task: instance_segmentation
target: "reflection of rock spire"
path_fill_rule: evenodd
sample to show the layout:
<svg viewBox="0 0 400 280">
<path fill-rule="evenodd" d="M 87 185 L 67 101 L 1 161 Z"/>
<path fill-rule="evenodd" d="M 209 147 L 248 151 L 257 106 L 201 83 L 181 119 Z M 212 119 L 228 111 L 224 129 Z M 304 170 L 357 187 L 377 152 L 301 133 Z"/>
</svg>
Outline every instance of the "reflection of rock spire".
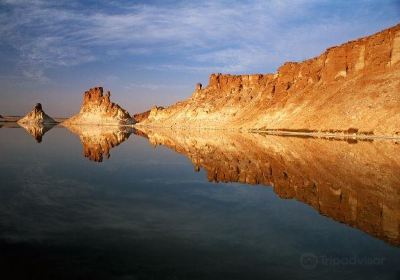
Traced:
<svg viewBox="0 0 400 280">
<path fill-rule="evenodd" d="M 295 199 L 311 206 L 323 215 L 361 230 L 371 235 L 397 246 L 400 246 L 400 194 L 398 190 L 400 183 L 400 160 L 398 156 L 400 147 L 394 143 L 385 141 L 364 142 L 360 141 L 356 144 L 350 144 L 344 141 L 331 141 L 320 139 L 309 139 L 289 137 L 267 136 L 256 134 L 210 131 L 158 129 L 154 130 L 141 127 L 142 133 L 146 133 L 151 143 L 166 146 L 189 157 L 195 166 L 199 166 L 205 170 L 210 181 L 219 182 L 238 182 L 248 184 L 261 184 L 273 187 L 275 193 L 280 197 L 286 199 Z"/>
<path fill-rule="evenodd" d="M 72 133 L 77 134 L 80 138 L 81 142 L 83 146 L 83 155 L 93 161 L 102 162 L 104 158 L 110 158 L 110 151 L 113 147 L 117 146 L 129 138 L 130 134 L 133 132 L 133 128 L 129 127 L 113 126 L 80 125 L 67 124 L 63 123 L 63 125 L 69 129 Z"/>
<path fill-rule="evenodd" d="M 42 138 L 44 134 L 56 125 L 57 124 L 51 124 L 31 123 L 26 123 L 18 122 L 19 125 L 23 128 L 39 143 L 43 142 L 42 141 Z"/>
</svg>

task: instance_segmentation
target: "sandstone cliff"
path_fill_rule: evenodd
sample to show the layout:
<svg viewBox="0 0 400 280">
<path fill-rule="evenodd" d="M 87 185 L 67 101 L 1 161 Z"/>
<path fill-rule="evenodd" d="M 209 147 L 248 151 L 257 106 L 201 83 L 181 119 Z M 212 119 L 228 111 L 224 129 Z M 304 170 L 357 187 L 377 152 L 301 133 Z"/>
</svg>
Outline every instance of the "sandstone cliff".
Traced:
<svg viewBox="0 0 400 280">
<path fill-rule="evenodd" d="M 19 120 L 18 121 L 19 124 L 53 124 L 57 123 L 54 119 L 50 117 L 43 111 L 41 103 L 37 103 L 31 112 L 30 112 L 24 117 Z"/>
<path fill-rule="evenodd" d="M 143 113 L 134 114 L 132 118 L 133 118 L 136 123 L 141 122 L 146 119 L 147 119 L 149 115 L 151 110 L 147 110 L 149 111 L 141 112 Z"/>
<path fill-rule="evenodd" d="M 198 84 L 191 98 L 164 109 L 156 108 L 152 109 L 147 119 L 143 120 L 139 125 L 171 127 L 195 127 L 270 130 L 288 130 L 310 132 L 347 132 L 365 134 L 400 136 L 400 24 L 373 35 L 330 48 L 319 56 L 302 62 L 288 62 L 281 66 L 275 74 L 235 75 L 211 74 L 207 88 Z"/>
<path fill-rule="evenodd" d="M 145 120 L 149 117 L 151 110 L 160 110 L 164 109 L 164 107 L 156 106 L 150 110 L 140 113 L 134 114 L 133 116 L 133 120 L 137 123 L 141 122 Z"/>
<path fill-rule="evenodd" d="M 95 87 L 84 93 L 83 103 L 81 107 L 80 112 L 76 115 L 64 121 L 63 124 L 84 124 L 107 125 L 122 125 L 133 124 L 133 121 L 128 112 L 122 108 L 118 105 L 110 101 L 110 97 L 111 93 L 109 91 L 104 96 L 102 87 Z"/>
<path fill-rule="evenodd" d="M 392 244 L 400 246 L 400 194 L 398 190 L 400 183 L 400 163 L 398 143 L 386 141 L 359 141 L 358 143 L 334 140 L 274 136 L 255 133 L 242 133 L 230 131 L 196 130 L 153 129 L 141 127 L 142 133 L 145 133 L 153 145 L 164 145 L 188 157 L 192 162 L 196 171 L 202 168 L 206 171 L 209 181 L 220 182 L 238 182 L 248 184 L 260 184 L 273 187 L 275 193 L 280 197 L 286 199 L 295 199 L 311 206 L 323 215 L 361 230 L 369 234 Z"/>
</svg>

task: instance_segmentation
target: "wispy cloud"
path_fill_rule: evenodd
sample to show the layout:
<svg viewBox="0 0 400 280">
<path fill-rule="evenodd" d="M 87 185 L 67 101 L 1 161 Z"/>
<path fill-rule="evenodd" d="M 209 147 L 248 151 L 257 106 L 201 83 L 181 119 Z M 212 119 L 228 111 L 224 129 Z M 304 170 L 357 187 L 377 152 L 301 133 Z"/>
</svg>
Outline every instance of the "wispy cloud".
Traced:
<svg viewBox="0 0 400 280">
<path fill-rule="evenodd" d="M 98 7 L 85 6 L 77 2 L 33 0 L 5 0 L 1 2 L 0 23 L 0 34 L 3 44 L 12 45 L 19 53 L 17 68 L 27 77 L 43 81 L 47 81 L 46 72 L 53 68 L 78 65 L 84 63 L 124 56 L 134 61 L 136 57 L 147 58 L 146 63 L 136 65 L 161 69 L 178 69 L 186 71 L 198 71 L 215 70 L 221 72 L 234 72 L 257 71 L 274 67 L 285 58 L 294 58 L 301 59 L 318 53 L 323 47 L 359 32 L 368 24 L 371 19 L 360 17 L 369 13 L 361 8 L 355 11 L 353 16 L 343 20 L 341 15 L 329 17 L 314 9 L 315 5 L 328 6 L 329 2 L 310 0 L 288 1 L 207 1 L 200 3 L 178 2 L 174 5 L 120 4 L 116 2 L 104 3 L 100 1 Z M 157 56 L 169 57 L 169 61 L 153 59 Z M 360 1 L 360 5 L 368 6 L 372 1 Z"/>
<path fill-rule="evenodd" d="M 152 83 L 129 83 L 123 87 L 126 89 L 132 90 L 137 89 L 155 90 L 164 89 L 174 89 L 189 88 L 193 85 L 175 84 L 170 84 Z"/>
</svg>

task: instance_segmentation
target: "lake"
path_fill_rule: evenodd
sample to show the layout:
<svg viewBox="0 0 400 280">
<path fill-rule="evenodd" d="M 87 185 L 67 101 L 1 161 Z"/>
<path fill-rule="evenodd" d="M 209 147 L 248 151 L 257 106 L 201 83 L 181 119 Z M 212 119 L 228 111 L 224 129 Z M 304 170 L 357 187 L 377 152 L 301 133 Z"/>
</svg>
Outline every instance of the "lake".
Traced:
<svg viewBox="0 0 400 280">
<path fill-rule="evenodd" d="M 146 128 L 79 126 L 67 127 L 20 127 L 8 124 L 0 128 L 0 266 L 5 279 L 338 279 L 400 279 L 400 144 L 395 141 L 349 141 L 241 133 L 232 131 L 151 129 Z"/>
</svg>

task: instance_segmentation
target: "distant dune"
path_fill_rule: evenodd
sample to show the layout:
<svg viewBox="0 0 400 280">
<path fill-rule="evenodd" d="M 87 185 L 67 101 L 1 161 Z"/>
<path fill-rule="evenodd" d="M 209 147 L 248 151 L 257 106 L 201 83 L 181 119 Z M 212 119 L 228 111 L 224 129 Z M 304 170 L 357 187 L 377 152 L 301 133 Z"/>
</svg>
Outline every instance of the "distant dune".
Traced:
<svg viewBox="0 0 400 280">
<path fill-rule="evenodd" d="M 0 122 L 16 122 L 23 117 L 19 116 L 10 116 L 0 115 Z"/>
</svg>

